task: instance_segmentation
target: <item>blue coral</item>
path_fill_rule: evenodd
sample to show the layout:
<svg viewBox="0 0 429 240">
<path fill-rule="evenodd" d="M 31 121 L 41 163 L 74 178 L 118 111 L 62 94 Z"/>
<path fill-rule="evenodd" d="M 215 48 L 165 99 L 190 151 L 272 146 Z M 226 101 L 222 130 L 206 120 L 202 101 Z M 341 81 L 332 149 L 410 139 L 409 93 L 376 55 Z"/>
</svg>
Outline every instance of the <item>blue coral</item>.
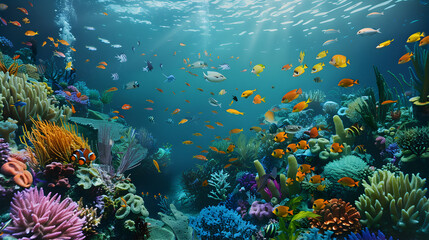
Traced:
<svg viewBox="0 0 429 240">
<path fill-rule="evenodd" d="M 0 36 L 0 51 L 5 52 L 6 52 L 10 49 L 13 48 L 13 43 L 8 39 L 2 36 Z"/>
<path fill-rule="evenodd" d="M 198 216 L 190 219 L 190 224 L 197 233 L 202 239 L 215 239 L 219 240 L 228 239 L 241 239 L 246 240 L 251 239 L 252 234 L 257 231 L 257 227 L 254 225 L 241 219 L 240 215 L 234 211 L 228 209 L 224 206 L 210 206 L 203 209 Z"/>
<path fill-rule="evenodd" d="M 310 228 L 308 233 L 306 233 L 302 234 L 302 239 L 309 240 L 336 240 L 336 238 L 332 237 L 334 233 L 335 232 L 329 231 L 325 231 L 325 233 L 319 233 L 319 229 L 317 228 Z"/>
<path fill-rule="evenodd" d="M 370 231 L 366 227 L 365 229 L 360 232 L 362 233 L 356 233 L 358 234 L 352 233 L 348 236 L 347 240 L 393 240 L 393 238 L 392 237 L 388 238 L 379 230 L 377 233 L 377 234 L 368 232 Z"/>
</svg>

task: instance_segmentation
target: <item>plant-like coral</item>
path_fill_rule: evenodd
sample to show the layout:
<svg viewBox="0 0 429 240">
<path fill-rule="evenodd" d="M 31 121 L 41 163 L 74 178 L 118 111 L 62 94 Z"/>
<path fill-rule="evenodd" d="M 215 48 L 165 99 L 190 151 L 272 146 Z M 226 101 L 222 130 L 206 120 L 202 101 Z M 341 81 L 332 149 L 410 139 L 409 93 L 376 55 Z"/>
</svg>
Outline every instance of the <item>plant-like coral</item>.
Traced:
<svg viewBox="0 0 429 240">
<path fill-rule="evenodd" d="M 228 209 L 224 206 L 210 206 L 203 209 L 198 216 L 190 219 L 190 224 L 194 229 L 199 236 L 203 239 L 212 239 L 223 240 L 240 239 L 244 240 L 251 239 L 252 234 L 257 231 L 257 227 L 241 219 L 240 215 L 234 211 Z"/>
<path fill-rule="evenodd" d="M 361 115 L 359 113 L 363 107 L 367 107 L 367 104 L 365 100 L 368 97 L 358 97 L 348 104 L 346 112 L 346 116 L 350 119 L 350 121 L 354 123 L 356 122 L 360 122 L 362 119 Z"/>
<path fill-rule="evenodd" d="M 312 211 L 322 217 L 318 218 L 311 218 L 310 221 L 311 226 L 319 228 L 323 232 L 328 230 L 333 231 L 335 236 L 344 236 L 352 232 L 357 232 L 360 230 L 361 226 L 359 221 L 361 217 L 359 212 L 351 204 L 340 199 L 331 199 L 327 205 L 323 209 Z"/>
<path fill-rule="evenodd" d="M 420 158 L 429 158 L 429 127 L 414 127 L 414 128 L 403 130 L 398 131 L 396 135 L 398 145 L 403 149 L 403 156 L 400 160 L 404 162 L 409 162 L 414 161 Z"/>
<path fill-rule="evenodd" d="M 0 73 L 0 84 L 1 96 L 0 101 L 4 107 L 2 109 L 1 114 L 4 119 L 11 118 L 18 121 L 19 125 L 27 124 L 27 126 L 31 126 L 31 118 L 36 118 L 38 117 L 43 120 L 55 121 L 66 120 L 70 117 L 72 113 L 70 107 L 63 107 L 59 108 L 54 106 L 52 103 L 52 99 L 49 100 L 47 91 L 44 85 L 40 83 L 28 83 L 26 75 L 22 78 L 14 76 L 10 76 L 1 72 Z M 19 101 L 27 104 L 24 106 L 14 105 Z"/>
<path fill-rule="evenodd" d="M 209 197 L 214 199 L 216 200 L 223 201 L 225 200 L 227 196 L 226 194 L 230 185 L 227 181 L 228 176 L 230 175 L 226 172 L 223 172 L 223 170 L 218 171 L 220 172 L 216 172 L 212 174 L 210 180 L 207 181 L 209 185 L 214 187 L 215 191 L 210 191 Z"/>
<path fill-rule="evenodd" d="M 308 99 L 309 99 L 313 102 L 321 103 L 325 102 L 326 94 L 322 91 L 318 89 L 314 90 L 310 90 L 309 92 L 303 92 L 299 97 L 297 101 L 305 101 Z"/>
<path fill-rule="evenodd" d="M 6 162 L 10 152 L 9 145 L 3 138 L 0 138 L 0 164 L 2 164 Z"/>
<path fill-rule="evenodd" d="M 21 137 L 21 142 L 37 156 L 32 156 L 31 160 L 29 163 L 33 169 L 39 169 L 54 161 L 58 162 L 69 163 L 72 155 L 73 151 L 83 148 L 90 149 L 87 141 L 79 136 L 77 129 L 72 125 L 65 123 L 60 126 L 48 121 L 38 121 L 31 119 L 34 125 L 30 131 L 25 128 L 24 133 L 24 137 Z M 26 141 L 30 141 L 30 144 Z"/>
<path fill-rule="evenodd" d="M 71 187 L 69 179 L 74 173 L 75 171 L 72 164 L 64 164 L 64 165 L 58 162 L 53 162 L 50 164 L 46 165 L 44 172 L 45 177 L 48 181 L 49 182 L 48 187 L 51 188 L 56 188 L 59 190 L 65 190 L 70 188 Z"/>
<path fill-rule="evenodd" d="M 369 181 L 362 181 L 365 188 L 365 194 L 361 195 L 356 203 L 357 208 L 361 211 L 364 218 L 361 222 L 371 229 L 386 229 L 399 231 L 405 239 L 411 235 L 416 237 L 420 234 L 429 234 L 429 201 L 425 195 L 427 191 L 424 187 L 426 181 L 418 176 L 413 174 L 411 177 L 400 172 L 398 177 L 386 170 L 377 170 L 369 179 Z M 427 239 L 421 236 L 415 239 Z"/>
<path fill-rule="evenodd" d="M 170 208 L 172 215 L 167 215 L 163 213 L 158 213 L 161 219 L 168 227 L 172 229 L 175 236 L 177 240 L 185 240 L 193 238 L 193 234 L 194 230 L 189 226 L 189 218 L 183 213 L 177 210 L 175 206 L 172 204 L 170 204 Z"/>
<path fill-rule="evenodd" d="M 245 134 L 240 134 L 236 140 L 235 142 L 234 140 L 235 146 L 236 146 L 234 152 L 239 155 L 238 156 L 238 161 L 242 164 L 247 168 L 251 168 L 254 160 L 257 159 L 258 151 L 259 151 L 259 147 L 261 143 L 258 139 L 254 138 L 251 138 L 247 139 Z"/>
<path fill-rule="evenodd" d="M 85 220 L 79 217 L 80 212 L 77 211 L 78 205 L 69 198 L 60 201 L 61 196 L 57 194 L 51 197 L 51 192 L 46 197 L 42 188 L 38 191 L 35 187 L 30 189 L 16 193 L 13 198 L 10 215 L 13 223 L 4 230 L 9 233 L 14 237 L 22 239 L 64 239 L 83 240 L 84 236 L 82 230 Z"/>
</svg>

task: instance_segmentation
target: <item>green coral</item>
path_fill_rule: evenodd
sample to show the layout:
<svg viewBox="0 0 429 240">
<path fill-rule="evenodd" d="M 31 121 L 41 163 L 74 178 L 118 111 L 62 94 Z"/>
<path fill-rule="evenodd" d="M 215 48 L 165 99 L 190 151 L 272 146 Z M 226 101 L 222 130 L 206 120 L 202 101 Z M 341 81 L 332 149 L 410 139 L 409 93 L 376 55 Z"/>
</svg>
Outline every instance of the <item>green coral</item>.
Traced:
<svg viewBox="0 0 429 240">
<path fill-rule="evenodd" d="M 144 205 L 144 199 L 139 196 L 133 194 L 133 193 L 129 193 L 122 197 L 123 198 L 120 197 L 115 200 L 115 203 L 119 204 L 120 208 L 116 211 L 115 215 L 117 219 L 123 219 L 127 217 L 130 213 L 132 213 L 139 216 L 148 217 L 149 215 L 148 211 L 147 210 Z M 124 199 L 126 203 L 124 203 L 122 199 Z"/>
<path fill-rule="evenodd" d="M 92 187 L 98 187 L 103 185 L 103 182 L 99 173 L 97 169 L 93 168 L 80 168 L 76 173 L 76 175 L 79 180 L 80 181 L 76 184 L 86 190 L 90 189 Z"/>
<path fill-rule="evenodd" d="M 136 188 L 134 184 L 130 182 L 126 181 L 121 181 L 115 185 L 115 196 L 119 196 L 124 195 L 128 193 L 132 193 L 135 194 L 136 192 Z"/>
<path fill-rule="evenodd" d="M 397 132 L 396 137 L 398 145 L 402 148 L 403 152 L 403 157 L 402 155 L 401 161 L 406 162 L 410 162 L 414 161 L 418 159 L 429 159 L 429 127 L 416 127 L 409 129 L 401 130 Z"/>
<path fill-rule="evenodd" d="M 125 221 L 124 224 L 124 228 L 132 232 L 135 232 L 136 230 L 135 226 L 135 222 L 132 220 L 129 219 Z"/>
<path fill-rule="evenodd" d="M 368 227 L 374 229 L 385 229 L 399 231 L 404 239 L 409 239 L 409 236 L 418 237 L 414 239 L 426 239 L 429 232 L 429 202 L 426 196 L 427 189 L 424 188 L 426 180 L 421 178 L 417 175 L 404 175 L 401 171 L 398 176 L 386 170 L 377 170 L 368 181 L 363 181 L 363 185 L 365 189 L 365 194 L 362 194 L 355 203 L 362 214 L 363 218 L 361 222 Z M 426 238 L 420 235 L 426 234 Z"/>
</svg>

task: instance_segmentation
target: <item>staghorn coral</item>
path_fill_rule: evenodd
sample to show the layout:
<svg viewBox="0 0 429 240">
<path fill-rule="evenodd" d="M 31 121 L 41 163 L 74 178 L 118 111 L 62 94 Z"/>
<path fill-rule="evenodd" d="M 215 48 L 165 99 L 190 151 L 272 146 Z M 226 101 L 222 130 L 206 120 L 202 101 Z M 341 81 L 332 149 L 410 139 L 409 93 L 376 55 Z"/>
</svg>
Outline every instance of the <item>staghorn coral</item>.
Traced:
<svg viewBox="0 0 429 240">
<path fill-rule="evenodd" d="M 429 127 L 414 127 L 414 128 L 403 130 L 398 131 L 396 135 L 398 145 L 402 148 L 404 156 L 400 160 L 404 162 L 409 162 L 414 161 L 420 158 L 429 158 Z"/>
<path fill-rule="evenodd" d="M 11 211 L 10 215 L 13 223 L 4 230 L 9 233 L 14 237 L 22 239 L 64 239 L 83 240 L 84 236 L 82 232 L 82 227 L 86 220 L 79 218 L 80 211 L 77 211 L 78 205 L 69 198 L 60 201 L 61 196 L 57 194 L 51 197 L 51 192 L 46 197 L 42 188 L 38 191 L 36 187 L 21 192 L 15 193 L 13 199 L 11 206 Z"/>
<path fill-rule="evenodd" d="M 334 199 L 329 200 L 329 203 L 323 209 L 312 211 L 322 217 L 320 218 L 311 218 L 310 223 L 312 228 L 317 227 L 323 232 L 328 230 L 333 231 L 335 236 L 344 236 L 352 232 L 354 233 L 358 232 L 362 228 L 359 221 L 361 217 L 359 212 L 348 202 L 346 202 L 341 199 Z"/>
<path fill-rule="evenodd" d="M 228 190 L 226 190 L 230 187 L 230 183 L 227 182 L 227 177 L 228 179 L 229 175 L 227 172 L 223 172 L 223 169 L 219 171 L 211 174 L 211 179 L 207 181 L 209 185 L 214 187 L 215 191 L 211 190 L 208 196 L 208 197 L 212 198 L 216 200 L 222 201 L 226 200 L 227 196 L 226 194 Z"/>
<path fill-rule="evenodd" d="M 86 205 L 84 208 L 82 198 L 78 201 L 78 205 L 79 217 L 86 219 L 85 220 L 85 222 L 82 228 L 82 230 L 86 236 L 97 234 L 97 232 L 95 229 L 100 223 L 101 222 L 101 218 L 102 216 L 97 217 L 97 212 L 96 208 L 90 207 L 92 208 L 88 208 Z"/>
<path fill-rule="evenodd" d="M 38 169 L 54 161 L 66 163 L 71 162 L 70 158 L 74 150 L 83 148 L 90 149 L 87 140 L 80 137 L 76 128 L 72 125 L 65 123 L 59 126 L 54 123 L 46 121 L 38 121 L 31 119 L 34 125 L 29 132 L 25 126 L 24 133 L 24 137 L 20 138 L 22 143 L 26 145 L 27 149 L 31 150 L 36 156 L 32 156 L 29 164 L 34 169 Z"/>
<path fill-rule="evenodd" d="M 365 188 L 365 194 L 362 194 L 355 203 L 357 207 L 365 217 L 360 221 L 370 229 L 382 229 L 395 230 L 401 232 L 404 238 L 410 234 L 413 236 L 418 236 L 415 234 L 425 234 L 429 233 L 429 201 L 425 195 L 427 191 L 424 187 L 426 180 L 421 178 L 417 175 L 404 175 L 401 171 L 397 177 L 391 172 L 384 170 L 377 170 L 369 179 L 362 184 Z"/>
<path fill-rule="evenodd" d="M 39 119 L 59 122 L 61 120 L 66 120 L 71 116 L 72 112 L 69 107 L 63 107 L 59 108 L 54 106 L 52 103 L 52 99 L 49 99 L 47 90 L 44 84 L 40 83 L 28 83 L 26 75 L 22 78 L 14 76 L 0 72 L 0 78 L 1 96 L 0 101 L 4 107 L 2 109 L 1 114 L 4 119 L 11 118 L 18 121 L 19 126 L 25 124 L 29 127 L 32 123 L 31 118 L 35 118 L 39 117 Z M 12 105 L 19 101 L 26 103 L 26 106 L 18 106 Z"/>
</svg>

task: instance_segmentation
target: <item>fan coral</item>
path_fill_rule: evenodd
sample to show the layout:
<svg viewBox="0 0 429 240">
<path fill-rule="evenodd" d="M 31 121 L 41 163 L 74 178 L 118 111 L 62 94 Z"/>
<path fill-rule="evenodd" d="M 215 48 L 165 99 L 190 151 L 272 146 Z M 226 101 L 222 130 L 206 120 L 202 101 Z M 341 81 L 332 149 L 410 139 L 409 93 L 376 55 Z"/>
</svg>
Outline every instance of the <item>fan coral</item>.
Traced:
<svg viewBox="0 0 429 240">
<path fill-rule="evenodd" d="M 54 123 L 46 121 L 38 121 L 31 119 L 34 125 L 31 131 L 28 131 L 25 127 L 24 134 L 25 137 L 21 137 L 21 142 L 26 145 L 28 149 L 35 153 L 36 157 L 32 156 L 31 160 L 29 163 L 33 169 L 38 169 L 54 161 L 64 162 L 67 163 L 71 161 L 70 158 L 73 152 L 78 149 L 84 148 L 89 149 L 87 141 L 80 137 L 76 128 L 72 125 L 64 123 L 60 127 Z M 31 143 L 30 145 L 27 141 L 27 138 Z"/>
<path fill-rule="evenodd" d="M 318 210 L 312 212 L 316 213 L 322 217 L 320 219 L 310 218 L 311 227 L 315 227 L 319 228 L 323 232 L 327 230 L 333 231 L 335 236 L 343 236 L 348 234 L 352 232 L 356 232 L 360 230 L 361 226 L 359 221 L 361 217 L 359 212 L 351 204 L 340 199 L 331 199 L 325 208 Z"/>
<path fill-rule="evenodd" d="M 190 224 L 201 238 L 204 239 L 230 240 L 233 239 L 251 239 L 252 234 L 257 231 L 257 227 L 241 219 L 240 215 L 234 211 L 228 209 L 224 206 L 210 206 L 203 209 L 198 216 L 190 219 Z"/>
<path fill-rule="evenodd" d="M 11 118 L 18 121 L 20 125 L 26 124 L 28 127 L 32 123 L 30 119 L 39 117 L 43 120 L 55 121 L 66 120 L 71 116 L 72 112 L 69 107 L 60 108 L 56 107 L 52 104 L 52 99 L 49 99 L 47 95 L 47 91 L 44 85 L 40 83 L 28 83 L 26 75 L 22 78 L 14 76 L 10 76 L 1 72 L 0 73 L 0 88 L 2 95 L 0 100 L 4 106 L 2 113 L 3 119 Z M 25 107 L 16 107 L 14 104 L 19 101 L 26 103 Z"/>
<path fill-rule="evenodd" d="M 61 196 L 56 193 L 52 198 L 50 192 L 46 197 L 42 188 L 38 191 L 35 187 L 21 192 L 15 193 L 11 205 L 11 211 L 10 215 L 13 221 L 11 225 L 4 230 L 16 238 L 37 239 L 64 239 L 83 240 L 84 236 L 82 232 L 82 227 L 86 220 L 79 218 L 80 211 L 77 211 L 78 205 L 69 198 L 60 202 Z"/>
<path fill-rule="evenodd" d="M 429 232 L 429 202 L 425 195 L 427 191 L 424 187 L 426 180 L 421 178 L 417 175 L 412 175 L 410 179 L 408 174 L 404 176 L 401 171 L 397 177 L 391 172 L 384 170 L 377 170 L 369 179 L 369 181 L 362 181 L 365 188 L 365 194 L 361 195 L 355 203 L 357 207 L 366 218 L 360 221 L 369 228 L 380 229 L 394 229 L 402 233 L 405 239 L 411 234 L 415 236 L 416 234 Z"/>
<path fill-rule="evenodd" d="M 406 162 L 410 161 L 414 161 L 421 157 L 429 157 L 429 153 L 427 152 L 429 149 L 429 127 L 415 127 L 410 129 L 398 131 L 396 135 L 398 145 L 404 150 L 404 157 L 400 160 Z"/>
</svg>

